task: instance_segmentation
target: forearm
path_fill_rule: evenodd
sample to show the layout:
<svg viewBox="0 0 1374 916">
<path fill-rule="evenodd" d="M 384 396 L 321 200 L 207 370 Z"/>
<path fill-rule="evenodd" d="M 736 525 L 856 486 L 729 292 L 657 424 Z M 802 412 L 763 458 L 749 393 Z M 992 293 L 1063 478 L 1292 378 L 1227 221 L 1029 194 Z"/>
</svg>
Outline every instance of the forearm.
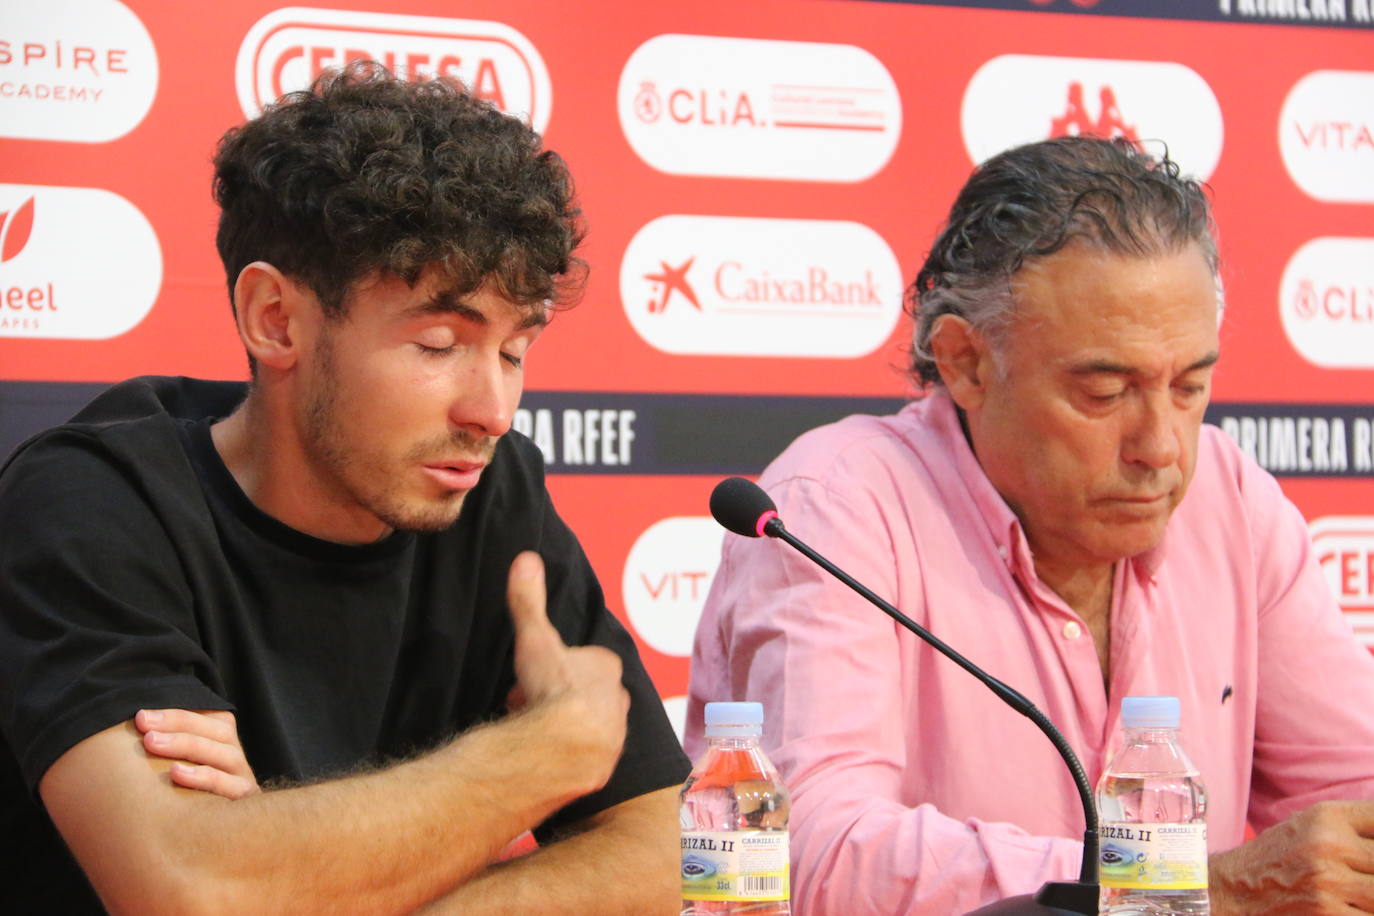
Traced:
<svg viewBox="0 0 1374 916">
<path fill-rule="evenodd" d="M 676 815 L 677 787 L 671 787 L 633 799 L 588 820 L 583 831 L 517 859 L 490 867 L 424 912 L 432 914 L 461 914 L 465 916 L 499 916 L 511 913 L 580 916 L 591 911 L 603 916 L 653 916 L 676 913 L 680 906 L 679 849 Z"/>
<path fill-rule="evenodd" d="M 579 769 L 568 764 L 569 749 L 559 746 L 546 713 L 537 710 L 474 730 L 430 754 L 392 767 L 344 779 L 269 792 L 236 802 L 169 789 L 138 747 L 136 763 L 119 773 L 99 766 L 81 768 L 83 750 L 108 754 L 108 741 L 137 742 L 131 727 L 111 730 L 78 745 L 45 775 L 41 790 L 52 817 L 111 910 L 191 912 L 219 909 L 264 912 L 344 909 L 402 913 L 440 895 L 484 868 L 507 841 L 594 786 L 578 781 Z M 120 845 L 107 842 L 111 822 L 126 825 Z M 128 791 L 131 771 L 143 790 Z M 81 778 L 62 778 L 65 766 Z"/>
</svg>

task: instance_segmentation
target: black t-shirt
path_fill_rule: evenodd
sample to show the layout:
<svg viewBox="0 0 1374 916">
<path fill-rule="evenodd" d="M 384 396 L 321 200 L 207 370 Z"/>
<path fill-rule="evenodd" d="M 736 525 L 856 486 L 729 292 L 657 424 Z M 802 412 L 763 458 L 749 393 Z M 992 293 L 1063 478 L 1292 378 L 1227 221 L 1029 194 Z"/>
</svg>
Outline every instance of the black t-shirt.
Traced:
<svg viewBox="0 0 1374 916">
<path fill-rule="evenodd" d="M 574 536 L 554 512 L 543 482 L 542 457 L 534 445 L 514 432 L 501 438 L 493 461 L 450 528 L 437 534 L 395 533 L 372 545 L 347 546 L 312 538 L 261 512 L 239 488 L 210 441 L 209 423 L 230 413 L 245 394 L 243 384 L 146 377 L 113 386 L 67 424 L 26 442 L 0 472 L 0 859 L 0 912 L 32 907 L 60 913 L 99 907 L 40 804 L 36 784 L 50 765 L 74 744 L 147 708 L 233 709 L 247 757 L 259 781 L 316 779 L 406 756 L 435 746 L 472 725 L 500 717 L 513 681 L 513 631 L 505 606 L 506 574 L 516 553 L 536 548 L 546 563 L 550 618 L 567 643 L 607 645 L 621 656 L 632 701 L 625 751 L 608 786 L 565 807 L 535 832 L 540 837 L 629 798 L 683 781 L 688 766 L 628 633 L 605 608 L 602 592 Z"/>
</svg>

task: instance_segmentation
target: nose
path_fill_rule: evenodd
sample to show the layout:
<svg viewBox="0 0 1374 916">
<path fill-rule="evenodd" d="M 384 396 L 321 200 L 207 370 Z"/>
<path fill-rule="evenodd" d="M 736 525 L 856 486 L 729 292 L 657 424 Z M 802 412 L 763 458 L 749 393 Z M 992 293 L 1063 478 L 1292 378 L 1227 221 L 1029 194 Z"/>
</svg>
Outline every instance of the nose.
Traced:
<svg viewBox="0 0 1374 916">
<path fill-rule="evenodd" d="M 450 410 L 450 423 L 476 436 L 499 437 L 509 431 L 521 392 L 520 373 L 508 372 L 500 352 L 471 361 L 457 374 L 455 395 Z"/>
<path fill-rule="evenodd" d="M 1122 457 L 1127 463 L 1143 465 L 1155 469 L 1164 469 L 1176 463 L 1181 453 L 1183 438 L 1184 411 L 1175 405 L 1167 394 L 1150 393 L 1141 398 L 1122 443 Z"/>
</svg>

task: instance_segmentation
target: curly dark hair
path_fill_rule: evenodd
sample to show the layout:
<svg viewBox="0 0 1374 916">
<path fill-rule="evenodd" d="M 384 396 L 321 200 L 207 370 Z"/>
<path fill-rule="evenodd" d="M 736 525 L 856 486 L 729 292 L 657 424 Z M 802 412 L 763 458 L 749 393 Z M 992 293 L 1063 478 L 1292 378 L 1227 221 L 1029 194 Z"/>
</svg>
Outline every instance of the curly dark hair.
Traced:
<svg viewBox="0 0 1374 916">
<path fill-rule="evenodd" d="M 258 117 L 224 134 L 215 156 L 214 196 L 222 211 L 216 241 L 227 274 L 231 303 L 237 275 L 251 262 L 262 259 L 313 290 L 327 317 L 341 317 L 352 284 L 376 270 L 391 273 L 414 285 L 426 265 L 439 265 L 460 295 L 490 283 L 506 299 L 523 306 L 572 304 L 581 288 L 586 266 L 572 253 L 585 234 L 568 172 L 558 154 L 541 149 L 540 137 L 524 123 L 471 96 L 458 82 L 443 77 L 417 83 L 400 80 L 377 62 L 354 61 L 342 70 L 326 72 L 307 90 L 286 94 Z"/>
<path fill-rule="evenodd" d="M 1024 145 L 1002 152 L 976 168 L 954 202 L 947 221 L 908 293 L 908 310 L 915 320 L 911 365 L 913 376 L 924 386 L 942 384 L 928 346 L 935 321 L 945 313 L 960 316 L 982 333 L 995 339 L 1006 327 L 1014 307 L 1010 280 L 1028 259 L 1050 256 L 1076 240 L 1119 255 L 1146 257 L 1177 251 L 1194 242 L 1199 245 L 1215 277 L 1219 264 L 1210 207 L 1202 185 L 1183 176 L 1166 152 L 1157 160 L 1127 140 L 1065 137 Z"/>
</svg>

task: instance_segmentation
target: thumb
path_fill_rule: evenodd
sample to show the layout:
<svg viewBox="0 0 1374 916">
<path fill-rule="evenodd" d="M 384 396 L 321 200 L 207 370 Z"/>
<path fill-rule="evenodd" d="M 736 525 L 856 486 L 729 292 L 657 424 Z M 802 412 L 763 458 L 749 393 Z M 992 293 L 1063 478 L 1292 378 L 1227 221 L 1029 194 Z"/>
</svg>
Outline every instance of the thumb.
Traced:
<svg viewBox="0 0 1374 916">
<path fill-rule="evenodd" d="M 546 603 L 547 599 L 542 558 L 535 551 L 524 551 L 517 556 L 510 567 L 508 582 L 507 601 L 516 636 L 517 654 L 533 647 L 536 651 L 552 644 L 562 647 L 561 639 L 547 617 Z"/>
</svg>

